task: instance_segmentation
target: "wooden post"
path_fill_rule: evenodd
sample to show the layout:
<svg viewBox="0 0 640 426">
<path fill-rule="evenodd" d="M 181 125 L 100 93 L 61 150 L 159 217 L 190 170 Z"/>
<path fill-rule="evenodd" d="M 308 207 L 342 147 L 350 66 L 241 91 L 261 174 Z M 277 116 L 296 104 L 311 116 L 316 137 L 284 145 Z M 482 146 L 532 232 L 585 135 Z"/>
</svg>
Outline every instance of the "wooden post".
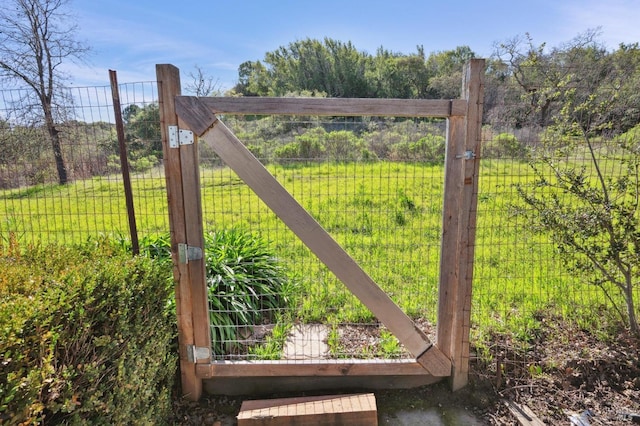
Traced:
<svg viewBox="0 0 640 426">
<path fill-rule="evenodd" d="M 452 360 L 452 372 L 450 380 L 452 390 L 460 389 L 468 383 L 469 361 L 469 343 L 471 300 L 475 238 L 480 147 L 483 93 L 484 59 L 473 59 L 465 68 L 463 84 L 463 96 L 467 101 L 467 110 L 464 118 L 450 117 L 448 124 L 448 139 L 445 166 L 445 195 L 443 213 L 443 231 L 441 251 L 439 298 L 437 333 L 437 347 Z"/>
<path fill-rule="evenodd" d="M 182 145 L 178 147 L 169 147 L 169 126 L 178 126 L 178 118 L 175 111 L 175 98 L 181 92 L 179 70 L 172 65 L 162 64 L 156 66 L 162 141 L 171 238 L 171 246 L 176 299 L 181 383 L 183 395 L 192 400 L 198 400 L 202 393 L 202 380 L 196 376 L 196 364 L 190 358 L 187 348 L 200 347 L 210 348 L 207 298 L 204 282 L 204 260 L 180 261 L 179 244 L 185 244 L 189 246 L 203 248 L 202 222 L 194 223 L 194 218 L 201 210 L 200 191 L 197 166 L 197 146 L 194 139 L 193 145 Z M 205 324 L 201 324 L 204 310 Z"/>
<path fill-rule="evenodd" d="M 115 122 L 120 154 L 121 171 L 123 179 L 125 197 L 132 247 L 132 252 L 135 256 L 139 254 L 139 245 L 135 214 L 133 194 L 130 173 L 130 169 L 127 152 L 127 148 L 124 131 L 124 126 L 122 118 L 119 89 L 117 79 L 117 72 L 114 70 L 109 70 Z"/>
</svg>

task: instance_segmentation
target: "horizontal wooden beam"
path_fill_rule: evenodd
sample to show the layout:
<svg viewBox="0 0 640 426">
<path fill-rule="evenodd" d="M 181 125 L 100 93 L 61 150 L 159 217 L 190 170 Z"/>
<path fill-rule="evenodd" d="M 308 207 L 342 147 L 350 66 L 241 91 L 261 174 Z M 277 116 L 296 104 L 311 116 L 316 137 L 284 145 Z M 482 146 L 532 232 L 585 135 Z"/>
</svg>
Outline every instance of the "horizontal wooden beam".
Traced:
<svg viewBox="0 0 640 426">
<path fill-rule="evenodd" d="M 464 115 L 466 111 L 467 100 L 397 99 L 362 98 L 292 98 L 270 97 L 205 97 L 196 99 L 215 114 L 268 115 L 274 114 L 289 115 L 337 116 L 371 116 L 394 117 L 437 117 L 444 118 Z M 192 100 L 177 101 L 182 105 L 195 104 Z"/>
<path fill-rule="evenodd" d="M 222 361 L 196 365 L 196 375 L 201 378 L 238 377 L 308 377 L 315 376 L 334 377 L 374 375 L 379 376 L 425 376 L 429 375 L 423 366 L 414 360 L 408 359 L 404 360 L 375 360 L 341 359 L 339 360 L 279 361 Z"/>
</svg>

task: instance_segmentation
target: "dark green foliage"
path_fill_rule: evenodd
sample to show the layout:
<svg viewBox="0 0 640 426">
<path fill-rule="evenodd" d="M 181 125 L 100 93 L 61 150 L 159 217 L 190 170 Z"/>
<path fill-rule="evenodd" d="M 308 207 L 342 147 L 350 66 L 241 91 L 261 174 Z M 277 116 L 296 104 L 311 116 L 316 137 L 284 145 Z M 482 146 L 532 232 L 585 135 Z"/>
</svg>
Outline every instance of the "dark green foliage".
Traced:
<svg viewBox="0 0 640 426">
<path fill-rule="evenodd" d="M 212 231 L 205 234 L 205 246 L 206 278 L 208 289 L 213 351 L 217 354 L 229 352 L 237 339 L 239 327 L 250 327 L 261 324 L 264 320 L 275 321 L 280 317 L 282 309 L 289 304 L 293 295 L 293 284 L 288 277 L 282 263 L 272 252 L 265 241 L 244 230 L 233 228 L 228 230 Z M 171 265 L 170 239 L 168 234 L 155 237 L 146 238 L 141 241 L 141 252 L 165 264 Z"/>
<path fill-rule="evenodd" d="M 134 258 L 108 241 L 91 241 L 76 248 L 32 247 L 21 253 L 13 246 L 1 254 L 0 268 L 3 272 L 0 277 L 0 420 L 26 424 L 141 424 L 162 423 L 168 418 L 171 408 L 171 391 L 176 370 L 175 319 L 166 309 L 172 290 L 169 263 L 154 262 L 147 257 Z"/>
<path fill-rule="evenodd" d="M 160 164 L 159 160 L 163 158 L 160 125 L 160 118 L 159 107 L 155 102 L 141 107 L 135 104 L 130 105 L 125 108 L 122 115 L 125 125 L 125 137 L 129 166 L 132 172 L 143 172 Z M 120 150 L 118 141 L 114 136 L 105 142 L 99 140 L 98 144 L 107 156 L 108 173 L 118 173 L 121 169 L 119 154 Z"/>
<path fill-rule="evenodd" d="M 380 47 L 374 56 L 359 50 L 350 42 L 343 42 L 327 38 L 322 41 L 308 38 L 290 43 L 266 54 L 263 61 L 246 61 L 238 67 L 238 84 L 233 88 L 233 93 L 245 96 L 285 96 L 289 93 L 308 91 L 315 93 L 322 93 L 329 97 L 378 98 L 459 98 L 462 65 L 476 55 L 465 45 L 452 50 L 434 53 L 426 57 L 423 46 L 417 46 L 417 52 L 410 54 L 395 53 Z"/>
<path fill-rule="evenodd" d="M 236 338 L 238 327 L 258 325 L 265 320 L 273 320 L 280 314 L 280 310 L 288 304 L 292 295 L 292 283 L 287 277 L 280 260 L 273 255 L 265 241 L 239 229 L 231 229 L 222 231 L 206 233 L 205 238 L 205 257 L 212 329 L 213 351 L 218 354 L 226 352 Z"/>
</svg>

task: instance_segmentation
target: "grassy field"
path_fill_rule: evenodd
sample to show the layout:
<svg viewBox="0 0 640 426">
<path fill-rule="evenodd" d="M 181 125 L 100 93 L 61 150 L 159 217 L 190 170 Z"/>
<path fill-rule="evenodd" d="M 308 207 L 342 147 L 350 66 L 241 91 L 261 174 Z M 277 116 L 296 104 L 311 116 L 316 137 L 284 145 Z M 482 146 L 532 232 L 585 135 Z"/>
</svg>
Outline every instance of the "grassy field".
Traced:
<svg viewBox="0 0 640 426">
<path fill-rule="evenodd" d="M 268 166 L 269 170 L 372 277 L 411 316 L 436 322 L 443 180 L 443 165 L 382 162 L 370 163 L 318 163 Z M 526 342 L 536 333 L 538 313 L 551 311 L 581 322 L 596 321 L 592 311 L 605 302 L 596 291 L 581 285 L 578 278 L 565 273 L 546 237 L 533 234 L 530 226 L 511 213 L 511 205 L 517 201 L 514 184 L 532 180 L 531 169 L 524 163 L 486 159 L 481 170 L 472 319 L 475 338 L 481 340 L 493 331 L 507 332 Z M 374 318 L 293 235 L 228 168 L 208 168 L 201 171 L 205 231 L 239 227 L 261 235 L 286 263 L 299 288 L 294 317 L 306 322 L 349 323 L 372 322 Z M 25 245 L 38 241 L 72 243 L 100 234 L 110 234 L 120 238 L 128 236 L 125 204 L 121 180 L 113 175 L 75 182 L 65 186 L 40 186 L 0 192 L 0 239 L 6 242 L 11 234 Z M 164 234 L 169 230 L 164 176 L 159 168 L 133 178 L 137 222 L 141 237 Z"/>
</svg>

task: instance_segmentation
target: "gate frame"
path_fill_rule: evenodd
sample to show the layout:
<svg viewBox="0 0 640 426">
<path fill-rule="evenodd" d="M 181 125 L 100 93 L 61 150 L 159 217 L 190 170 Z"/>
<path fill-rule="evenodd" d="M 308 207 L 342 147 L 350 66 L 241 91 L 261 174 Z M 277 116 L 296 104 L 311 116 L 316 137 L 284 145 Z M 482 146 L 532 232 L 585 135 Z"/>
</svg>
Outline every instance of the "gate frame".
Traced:
<svg viewBox="0 0 640 426">
<path fill-rule="evenodd" d="M 203 393 L 203 379 L 231 377 L 265 377 L 430 376 L 436 381 L 448 375 L 452 391 L 468 384 L 471 299 L 475 237 L 484 76 L 484 59 L 473 59 L 463 68 L 462 99 L 450 100 L 355 99 L 337 98 L 200 98 L 181 96 L 179 69 L 169 64 L 156 64 L 161 129 L 171 237 L 171 248 L 175 286 L 181 383 L 184 396 L 197 401 Z M 272 361 L 231 361 L 211 362 L 210 348 L 211 344 L 204 259 L 201 254 L 204 244 L 197 137 L 206 134 L 216 123 L 215 113 L 308 115 L 436 117 L 447 118 L 447 142 L 445 158 L 445 173 L 436 343 L 429 345 L 422 353 L 413 352 L 417 360 L 344 360 L 325 362 L 318 360 L 301 364 Z M 446 370 L 428 367 L 425 355 L 440 362 L 444 359 L 447 364 Z M 222 124 L 222 134 L 232 146 L 238 140 Z"/>
</svg>

